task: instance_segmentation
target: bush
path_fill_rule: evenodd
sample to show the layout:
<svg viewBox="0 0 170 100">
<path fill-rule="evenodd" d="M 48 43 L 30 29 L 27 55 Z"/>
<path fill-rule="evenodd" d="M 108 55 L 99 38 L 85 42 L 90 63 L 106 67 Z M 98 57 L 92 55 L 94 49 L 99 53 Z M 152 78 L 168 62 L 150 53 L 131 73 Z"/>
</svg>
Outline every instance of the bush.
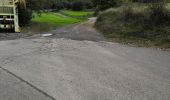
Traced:
<svg viewBox="0 0 170 100">
<path fill-rule="evenodd" d="M 170 25 L 170 12 L 165 8 L 164 4 L 156 4 L 158 3 L 151 5 L 149 9 L 150 17 L 151 20 L 152 18 L 151 22 L 152 21 L 154 25 L 160 25 L 165 24 L 163 25 L 167 24 L 165 25 Z"/>
<path fill-rule="evenodd" d="M 82 11 L 84 7 L 84 6 L 83 2 L 79 1 L 75 1 L 77 2 L 73 2 L 72 5 L 72 10 L 77 11 Z"/>
<path fill-rule="evenodd" d="M 113 7 L 120 5 L 121 0 L 93 0 L 94 5 L 96 6 L 99 11 L 102 11 L 107 9 Z"/>
<path fill-rule="evenodd" d="M 93 0 L 93 3 L 96 8 L 95 13 L 94 15 L 98 15 L 100 11 L 104 11 L 105 10 L 113 7 L 117 7 L 120 6 L 121 2 L 121 0 Z"/>
<path fill-rule="evenodd" d="M 63 2 L 64 8 L 68 9 L 72 9 L 72 2 Z"/>
<path fill-rule="evenodd" d="M 60 3 L 57 3 L 52 5 L 52 9 L 56 9 L 59 10 L 64 9 L 64 5 L 61 1 Z"/>
<path fill-rule="evenodd" d="M 116 9 L 110 9 L 100 14 L 97 20 L 96 24 L 96 28 L 100 30 L 100 31 L 104 33 L 105 37 L 110 38 L 108 39 L 113 39 L 120 42 L 136 43 L 139 44 L 159 46 L 161 47 L 170 48 L 170 12 L 163 7 L 155 7 L 153 6 L 143 10 L 132 9 L 131 7 L 120 8 L 115 10 Z"/>
<path fill-rule="evenodd" d="M 84 2 L 84 7 L 87 9 L 93 9 L 94 8 L 92 3 L 88 2 Z"/>
<path fill-rule="evenodd" d="M 132 2 L 136 2 L 147 3 L 153 3 L 165 1 L 166 0 L 132 0 Z"/>
</svg>

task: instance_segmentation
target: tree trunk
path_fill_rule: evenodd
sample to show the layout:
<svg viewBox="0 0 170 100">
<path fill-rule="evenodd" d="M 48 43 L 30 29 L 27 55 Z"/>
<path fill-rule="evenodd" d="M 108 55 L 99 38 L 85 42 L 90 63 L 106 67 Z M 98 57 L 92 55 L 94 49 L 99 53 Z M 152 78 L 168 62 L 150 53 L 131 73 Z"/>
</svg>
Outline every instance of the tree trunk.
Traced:
<svg viewBox="0 0 170 100">
<path fill-rule="evenodd" d="M 26 4 L 25 0 L 19 0 L 19 9 L 26 9 Z"/>
</svg>

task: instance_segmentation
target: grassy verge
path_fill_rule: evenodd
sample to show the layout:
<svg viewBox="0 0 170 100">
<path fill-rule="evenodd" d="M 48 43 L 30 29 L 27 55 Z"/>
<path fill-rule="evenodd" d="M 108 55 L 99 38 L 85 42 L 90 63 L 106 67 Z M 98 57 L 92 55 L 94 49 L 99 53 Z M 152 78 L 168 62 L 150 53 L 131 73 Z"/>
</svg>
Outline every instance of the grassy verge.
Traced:
<svg viewBox="0 0 170 100">
<path fill-rule="evenodd" d="M 141 10 L 140 8 L 138 9 L 133 9 L 128 7 L 126 8 L 110 9 L 100 14 L 96 23 L 96 28 L 102 32 L 106 38 L 110 39 L 109 40 L 123 43 L 136 45 L 139 46 L 153 47 L 166 48 L 170 48 L 170 12 L 166 9 L 161 9 L 160 12 L 157 10 L 156 11 L 151 13 L 151 10 L 147 8 Z"/>
<path fill-rule="evenodd" d="M 36 13 L 33 14 L 33 18 L 32 18 L 30 26 L 30 30 L 34 32 L 44 32 L 52 30 L 52 29 L 56 29 L 56 28 L 71 24 L 77 23 L 81 22 L 81 20 L 76 18 L 69 17 L 56 13 L 49 12 L 47 13 L 41 13 L 41 15 L 40 15 Z"/>
<path fill-rule="evenodd" d="M 73 11 L 63 10 L 64 11 L 56 12 L 51 12 L 45 13 L 45 12 L 40 14 L 40 15 L 36 13 L 33 14 L 33 17 L 30 24 L 30 30 L 38 32 L 42 32 L 51 30 L 52 29 L 56 29 L 56 28 L 71 24 L 78 23 L 83 21 L 89 17 L 94 13 L 90 12 L 78 11 Z"/>
<path fill-rule="evenodd" d="M 74 18 L 69 17 L 65 17 L 58 15 L 54 13 L 43 13 L 39 16 L 38 14 L 34 13 L 34 15 L 32 16 L 34 16 L 32 20 L 33 23 L 45 23 L 52 26 L 57 27 L 63 26 L 66 25 L 80 22 L 81 20 Z"/>
<path fill-rule="evenodd" d="M 67 10 L 64 10 L 60 11 L 60 13 L 66 16 L 72 17 L 75 18 L 82 20 L 85 20 L 89 17 L 93 15 L 93 12 L 77 11 L 71 11 Z"/>
</svg>

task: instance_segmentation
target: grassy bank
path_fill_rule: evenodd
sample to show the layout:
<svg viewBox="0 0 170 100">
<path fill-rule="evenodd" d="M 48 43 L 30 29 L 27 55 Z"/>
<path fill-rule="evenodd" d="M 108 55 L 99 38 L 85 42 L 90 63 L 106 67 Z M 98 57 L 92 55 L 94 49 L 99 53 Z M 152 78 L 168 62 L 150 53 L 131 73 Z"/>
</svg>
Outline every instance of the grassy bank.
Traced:
<svg viewBox="0 0 170 100">
<path fill-rule="evenodd" d="M 45 23 L 52 26 L 57 27 L 63 26 L 66 25 L 80 22 L 81 20 L 75 18 L 63 16 L 58 14 L 52 13 L 43 13 L 40 15 L 39 15 L 35 13 L 34 13 L 33 17 L 34 16 L 32 20 L 33 23 Z"/>
<path fill-rule="evenodd" d="M 161 11 L 157 10 L 154 12 L 147 8 L 141 9 L 142 8 L 135 9 L 137 8 L 134 9 L 130 7 L 127 7 L 123 8 L 121 7 L 117 9 L 110 9 L 101 13 L 98 18 L 98 19 L 96 23 L 96 28 L 102 32 L 106 38 L 110 39 L 108 40 L 124 43 L 131 44 L 139 46 L 144 46 L 151 47 L 149 46 L 155 47 L 166 48 L 170 48 L 170 14 L 169 10 L 165 9 L 161 9 Z"/>
<path fill-rule="evenodd" d="M 93 15 L 93 12 L 77 11 L 63 10 L 61 11 L 60 12 L 60 13 L 66 16 L 67 16 L 79 19 L 84 20 L 85 20 L 89 17 Z"/>
<path fill-rule="evenodd" d="M 46 13 L 44 12 L 40 14 L 35 13 L 33 14 L 33 18 L 32 18 L 30 26 L 32 31 L 36 31 L 41 32 L 47 31 L 58 28 L 59 27 L 61 27 L 67 25 L 81 22 L 85 20 L 92 15 L 92 12 L 76 11 L 62 10 L 64 11 L 56 12 L 48 12 Z"/>
</svg>

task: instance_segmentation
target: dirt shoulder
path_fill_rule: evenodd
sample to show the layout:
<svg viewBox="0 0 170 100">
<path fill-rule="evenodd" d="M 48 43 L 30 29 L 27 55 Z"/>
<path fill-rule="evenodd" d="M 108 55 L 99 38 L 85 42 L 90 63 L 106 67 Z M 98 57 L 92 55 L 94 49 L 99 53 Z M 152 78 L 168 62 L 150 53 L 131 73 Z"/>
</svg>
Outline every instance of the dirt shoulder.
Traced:
<svg viewBox="0 0 170 100">
<path fill-rule="evenodd" d="M 98 41 L 103 41 L 105 40 L 103 36 L 96 30 L 93 27 L 96 20 L 96 19 L 94 16 L 93 18 L 89 18 L 89 20 L 88 21 L 77 24 L 70 25 L 59 28 L 55 30 L 53 30 L 49 32 L 38 32 L 40 33 L 36 32 L 34 33 L 30 31 L 29 32 L 29 28 L 25 28 L 24 27 L 23 32 L 19 33 L 5 32 L 0 32 L 0 40 L 10 40 L 24 38 L 41 37 L 43 33 L 44 34 L 52 34 L 51 38 L 65 38 L 75 40 L 81 40 Z"/>
<path fill-rule="evenodd" d="M 3 40 L 12 40 L 21 38 L 26 37 L 26 35 L 22 33 L 16 33 L 4 31 L 2 32 L 0 32 L 0 41 Z"/>
<path fill-rule="evenodd" d="M 91 18 L 88 18 L 90 19 L 86 22 L 85 22 L 78 24 L 71 25 L 55 30 L 51 32 L 54 35 L 50 37 L 57 38 L 66 38 L 74 40 L 82 40 L 97 41 L 103 41 L 105 40 L 103 36 L 94 28 L 94 24 L 96 19 L 95 17 Z"/>
</svg>

